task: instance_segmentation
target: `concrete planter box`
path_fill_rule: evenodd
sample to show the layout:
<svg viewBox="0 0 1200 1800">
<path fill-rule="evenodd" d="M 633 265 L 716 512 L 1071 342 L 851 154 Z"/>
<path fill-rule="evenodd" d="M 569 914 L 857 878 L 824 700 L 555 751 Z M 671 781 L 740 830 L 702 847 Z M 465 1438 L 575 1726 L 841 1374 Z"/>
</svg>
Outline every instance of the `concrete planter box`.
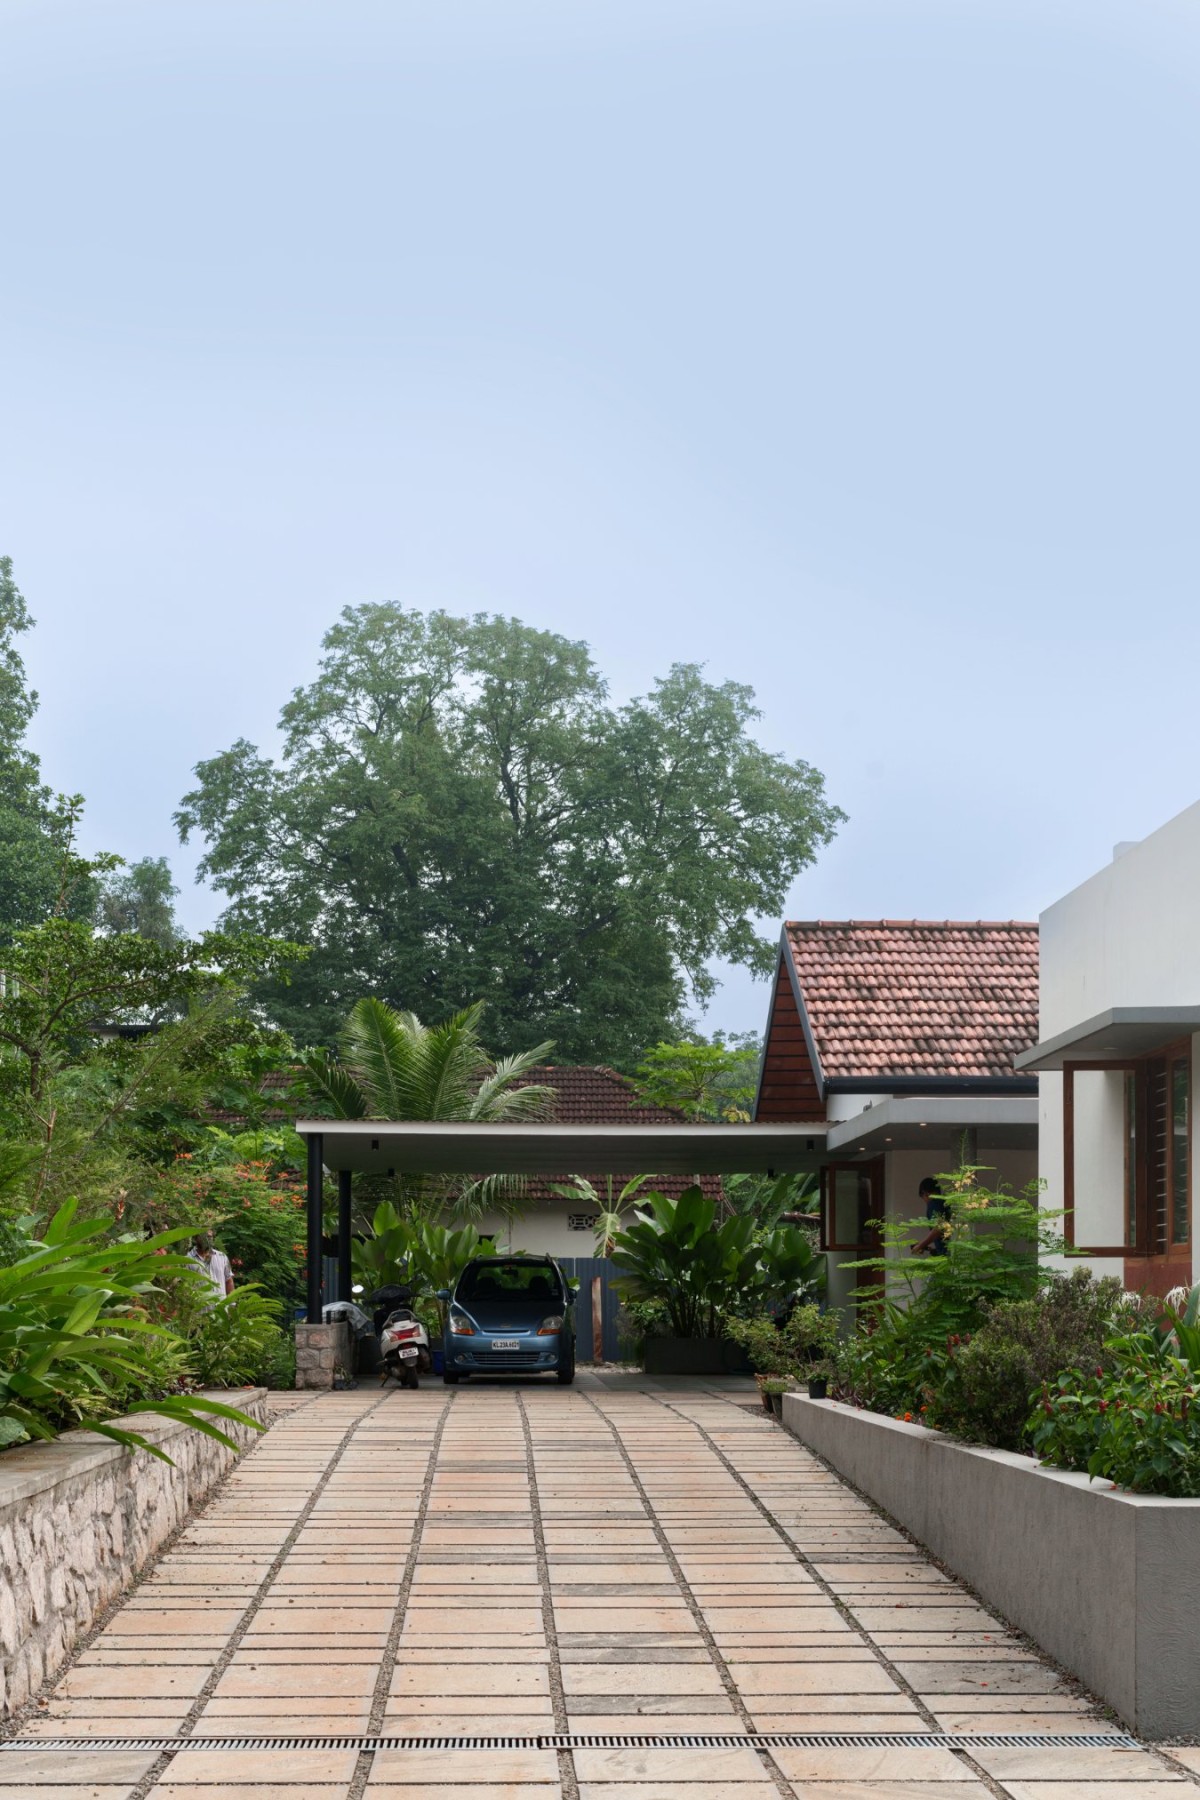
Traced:
<svg viewBox="0 0 1200 1800">
<path fill-rule="evenodd" d="M 645 1341 L 643 1366 L 646 1373 L 652 1375 L 718 1375 L 750 1373 L 750 1367 L 743 1347 L 729 1340 L 652 1337 Z"/>
<path fill-rule="evenodd" d="M 118 1421 L 166 1451 L 174 1467 L 140 1449 L 131 1451 L 84 1431 L 69 1432 L 52 1441 L 21 1446 L 0 1454 L 0 1716 L 17 1709 L 64 1665 L 73 1648 L 236 1460 L 236 1452 L 183 1423 L 151 1413 Z M 265 1418 L 266 1389 L 225 1390 L 212 1396 L 261 1421 Z M 243 1426 L 218 1419 L 217 1424 L 243 1448 L 260 1435 Z"/>
<path fill-rule="evenodd" d="M 1113 1707 L 1128 1726 L 1149 1739 L 1200 1734 L 1200 1663 L 1193 1649 L 1200 1612 L 1200 1502 L 1133 1495 L 1078 1474 L 1044 1468 L 1024 1456 L 961 1445 L 937 1432 L 832 1402 L 785 1394 L 784 1425 L 977 1591 L 980 1596 Z"/>
</svg>

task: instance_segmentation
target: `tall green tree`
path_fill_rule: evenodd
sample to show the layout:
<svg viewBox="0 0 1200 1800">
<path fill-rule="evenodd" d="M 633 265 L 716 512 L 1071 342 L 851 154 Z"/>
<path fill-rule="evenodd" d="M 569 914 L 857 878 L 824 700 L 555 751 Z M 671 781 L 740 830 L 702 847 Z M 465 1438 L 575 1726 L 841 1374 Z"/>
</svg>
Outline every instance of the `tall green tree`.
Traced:
<svg viewBox="0 0 1200 1800">
<path fill-rule="evenodd" d="M 642 1046 L 675 1034 L 688 997 L 706 1000 L 714 985 L 708 964 L 718 956 L 768 973 L 775 944 L 755 931 L 755 916 L 779 914 L 788 886 L 842 820 L 814 768 L 767 752 L 751 735 L 757 712 L 748 687 L 705 682 L 699 666 L 679 663 L 643 697 L 615 707 L 585 644 L 499 617 L 460 618 L 377 604 L 346 610 L 326 638 L 318 679 L 295 693 L 282 712 L 283 754 L 274 762 L 244 740 L 197 768 L 198 783 L 176 814 L 182 839 L 202 835 L 206 847 L 199 871 L 228 897 L 225 928 L 285 936 L 315 947 L 289 989 L 263 989 L 274 1016 L 303 1039 L 328 1042 L 365 986 L 391 1005 L 438 1017 L 482 998 L 492 1035 L 517 1049 L 553 1036 L 565 1061 L 607 1060 L 630 1067 Z"/>
<path fill-rule="evenodd" d="M 28 684 L 18 641 L 34 624 L 14 577 L 11 557 L 0 557 L 0 945 L 9 943 L 15 931 L 44 919 L 55 907 L 61 854 L 73 823 L 42 782 L 39 761 L 26 742 L 26 733 L 38 706 L 38 695 Z"/>
<path fill-rule="evenodd" d="M 179 891 L 173 880 L 167 859 L 146 857 L 112 872 L 102 884 L 97 903 L 96 923 L 108 934 L 133 933 L 167 948 L 177 943 L 181 936 L 175 916 L 174 901 Z"/>
</svg>

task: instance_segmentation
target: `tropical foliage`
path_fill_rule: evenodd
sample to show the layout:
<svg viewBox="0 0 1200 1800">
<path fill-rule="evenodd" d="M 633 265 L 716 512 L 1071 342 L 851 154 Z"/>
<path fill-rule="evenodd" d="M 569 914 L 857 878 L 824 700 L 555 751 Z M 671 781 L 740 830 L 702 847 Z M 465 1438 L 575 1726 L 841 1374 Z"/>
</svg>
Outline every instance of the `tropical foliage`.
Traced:
<svg viewBox="0 0 1200 1800">
<path fill-rule="evenodd" d="M 728 1039 L 718 1032 L 710 1042 L 697 1035 L 657 1043 L 644 1052 L 632 1079 L 641 1099 L 649 1104 L 670 1108 L 693 1120 L 743 1122 L 750 1118 L 757 1085 L 759 1053 L 759 1040 L 752 1034 Z"/>
<path fill-rule="evenodd" d="M 214 1418 L 253 1424 L 243 1413 L 208 1397 L 168 1391 L 142 1398 L 137 1391 L 144 1385 L 168 1387 L 188 1374 L 188 1359 L 176 1334 L 149 1311 L 165 1281 L 194 1279 L 186 1259 L 170 1250 L 187 1233 L 177 1229 L 148 1239 L 113 1238 L 102 1220 L 78 1220 L 74 1205 L 62 1206 L 38 1239 L 26 1230 L 16 1258 L 0 1268 L 0 1443 L 27 1437 L 50 1439 L 67 1426 L 82 1426 L 127 1445 L 139 1444 L 163 1456 L 138 1433 L 114 1426 L 110 1419 L 123 1413 L 153 1412 L 181 1419 L 223 1442 L 232 1442 L 213 1422 Z"/>
<path fill-rule="evenodd" d="M 354 1277 L 367 1295 L 388 1285 L 409 1285 L 417 1299 L 436 1302 L 444 1324 L 444 1303 L 437 1299 L 440 1290 L 452 1289 L 466 1263 L 478 1257 L 494 1254 L 493 1240 L 482 1238 L 470 1223 L 451 1230 L 424 1219 L 404 1218 L 390 1202 L 383 1202 L 375 1211 L 369 1231 L 352 1242 Z"/>
<path fill-rule="evenodd" d="M 728 1314 L 760 1312 L 771 1305 L 816 1292 L 824 1281 L 824 1263 L 805 1231 L 789 1225 L 761 1232 L 749 1216 L 729 1216 L 717 1223 L 717 1203 L 693 1186 L 676 1200 L 652 1191 L 638 1202 L 639 1220 L 616 1233 L 613 1243 L 618 1292 L 632 1300 L 659 1302 L 665 1309 L 673 1335 L 688 1338 L 721 1336 Z"/>
<path fill-rule="evenodd" d="M 341 1032 L 337 1057 L 320 1049 L 309 1050 L 300 1061 L 317 1103 L 336 1118 L 480 1122 L 527 1120 L 544 1116 L 553 1101 L 553 1088 L 526 1080 L 530 1071 L 545 1060 L 552 1047 L 547 1041 L 524 1053 L 492 1062 L 480 1038 L 483 1006 L 474 1004 L 437 1025 L 427 1027 L 413 1013 L 397 1012 L 378 999 L 364 999 L 354 1006 Z M 490 1206 L 511 1206 L 517 1202 L 524 1186 L 517 1178 L 484 1177 L 470 1182 L 421 1175 L 399 1176 L 395 1180 L 395 1202 L 404 1214 L 433 1214 L 452 1197 L 456 1210 L 481 1211 Z"/>
</svg>

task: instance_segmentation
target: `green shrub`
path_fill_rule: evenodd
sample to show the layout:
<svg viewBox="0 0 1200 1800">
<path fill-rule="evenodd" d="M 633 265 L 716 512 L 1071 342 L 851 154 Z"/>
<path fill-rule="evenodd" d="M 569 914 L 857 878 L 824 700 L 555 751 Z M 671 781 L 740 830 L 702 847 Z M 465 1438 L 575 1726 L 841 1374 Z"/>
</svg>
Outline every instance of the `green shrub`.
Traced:
<svg viewBox="0 0 1200 1800">
<path fill-rule="evenodd" d="M 258 1382 L 264 1369 L 272 1366 L 280 1354 L 284 1336 L 278 1324 L 280 1306 L 256 1288 L 248 1284 L 214 1301 L 205 1296 L 194 1305 L 186 1322 L 186 1343 L 195 1379 L 203 1387 L 234 1387 Z"/>
<path fill-rule="evenodd" d="M 276 1391 L 294 1389 L 296 1372 L 295 1338 L 293 1332 L 282 1328 L 265 1348 L 262 1360 L 252 1379 L 254 1383 Z"/>
<path fill-rule="evenodd" d="M 230 1259 L 238 1285 L 253 1284 L 290 1314 L 305 1295 L 306 1243 L 305 1195 L 289 1172 L 276 1170 L 267 1160 L 206 1168 L 185 1154 L 160 1179 L 154 1202 L 154 1216 L 213 1233 Z"/>
<path fill-rule="evenodd" d="M 908 1310 L 886 1301 L 865 1316 L 859 1330 L 839 1344 L 835 1353 L 833 1397 L 845 1403 L 894 1416 L 922 1419 L 927 1389 L 939 1382 L 946 1358 L 949 1338 L 932 1338 L 927 1318 L 917 1309 Z"/>
<path fill-rule="evenodd" d="M 725 1334 L 744 1347 L 753 1369 L 760 1374 L 786 1376 L 800 1381 L 815 1373 L 825 1373 L 838 1345 L 839 1314 L 823 1312 L 817 1304 L 811 1302 L 795 1307 L 782 1326 L 771 1316 L 759 1314 L 752 1318 L 729 1317 L 725 1322 Z"/>
<path fill-rule="evenodd" d="M 1082 1266 L 1067 1275 L 1052 1274 L 1037 1297 L 992 1305 L 978 1330 L 967 1338 L 951 1339 L 935 1377 L 922 1384 L 927 1422 L 965 1441 L 1013 1451 L 1029 1448 L 1029 1409 L 1037 1392 L 1064 1372 L 1114 1365 L 1114 1354 L 1107 1346 L 1118 1327 L 1123 1304 L 1121 1285 L 1115 1277 L 1096 1278 Z"/>
<path fill-rule="evenodd" d="M 1106 1478 L 1131 1491 L 1181 1498 L 1200 1498 L 1199 1383 L 1183 1359 L 1155 1354 L 1139 1342 L 1131 1341 L 1114 1370 L 1098 1369 L 1090 1375 L 1066 1374 L 1047 1384 L 1030 1421 L 1034 1449 L 1044 1462 L 1059 1467 L 1085 1471 L 1094 1478 Z"/>
<path fill-rule="evenodd" d="M 655 1300 L 638 1300 L 628 1297 L 621 1297 L 617 1319 L 618 1338 L 623 1360 L 641 1362 L 644 1358 L 646 1342 L 651 1337 L 671 1336 L 671 1323 L 665 1305 Z"/>
<path fill-rule="evenodd" d="M 152 1411 L 177 1418 L 226 1443 L 232 1443 L 207 1414 L 258 1427 L 243 1414 L 222 1404 L 171 1391 L 188 1366 L 168 1325 L 150 1316 L 147 1305 L 161 1297 L 163 1282 L 195 1280 L 187 1261 L 169 1248 L 187 1232 L 167 1232 L 150 1239 L 111 1238 L 105 1220 L 77 1221 L 74 1201 L 58 1209 L 39 1240 L 27 1223 L 20 1232 L 19 1255 L 0 1269 L 0 1444 L 24 1435 L 49 1440 L 67 1426 L 81 1426 L 126 1445 L 144 1445 L 163 1460 L 171 1459 L 140 1436 L 108 1422 L 123 1412 Z"/>
</svg>

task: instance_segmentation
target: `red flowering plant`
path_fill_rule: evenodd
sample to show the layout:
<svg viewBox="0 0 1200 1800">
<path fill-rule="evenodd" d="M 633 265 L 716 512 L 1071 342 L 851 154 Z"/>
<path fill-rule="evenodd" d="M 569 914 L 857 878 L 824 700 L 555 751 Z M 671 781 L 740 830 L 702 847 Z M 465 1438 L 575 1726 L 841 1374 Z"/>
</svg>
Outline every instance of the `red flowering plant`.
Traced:
<svg viewBox="0 0 1200 1800">
<path fill-rule="evenodd" d="M 152 1204 L 155 1218 L 211 1232 L 230 1259 L 237 1285 L 255 1282 L 266 1296 L 281 1303 L 287 1317 L 304 1295 L 306 1265 L 305 1194 L 298 1175 L 265 1159 L 205 1167 L 185 1152 L 160 1178 Z"/>
<path fill-rule="evenodd" d="M 1064 1374 L 1044 1386 L 1029 1424 L 1035 1450 L 1044 1462 L 1059 1467 L 1085 1471 L 1094 1478 L 1106 1478 L 1131 1491 L 1178 1497 L 1200 1497 L 1200 1383 L 1180 1357 L 1156 1355 L 1138 1336 L 1129 1337 L 1115 1369 L 1097 1368 L 1088 1375 Z"/>
</svg>

